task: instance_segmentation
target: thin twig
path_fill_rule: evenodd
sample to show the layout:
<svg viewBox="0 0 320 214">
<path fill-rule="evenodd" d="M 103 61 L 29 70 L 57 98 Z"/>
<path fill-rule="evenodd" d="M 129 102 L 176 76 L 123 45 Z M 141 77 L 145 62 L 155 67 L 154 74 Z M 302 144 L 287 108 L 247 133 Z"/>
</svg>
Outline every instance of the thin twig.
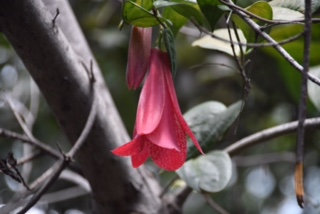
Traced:
<svg viewBox="0 0 320 214">
<path fill-rule="evenodd" d="M 295 188 L 298 205 L 302 208 L 304 207 L 304 195 L 303 174 L 304 144 L 305 130 L 305 126 L 304 126 L 306 118 L 306 114 L 307 110 L 306 110 L 308 95 L 308 75 L 310 59 L 311 34 L 312 25 L 311 18 L 312 20 L 311 4 L 311 0 L 305 0 L 305 18 L 304 41 L 304 61 L 303 66 L 301 87 L 300 96 L 299 110 L 298 117 L 297 142 L 297 151 L 296 149 L 297 154 L 295 174 Z"/>
<path fill-rule="evenodd" d="M 267 42 L 269 43 L 249 43 L 235 42 L 234 40 L 233 44 L 245 47 L 253 48 L 270 47 L 280 46 L 294 41 L 301 37 L 303 34 L 304 33 L 301 33 L 294 35 L 286 39 L 276 42 L 273 40 L 274 41 L 273 43 L 269 41 Z M 192 23 L 202 32 L 218 40 L 225 42 L 230 43 L 230 40 L 220 37 L 209 31 L 204 27 L 195 22 Z M 264 32 L 260 29 L 260 32 Z M 258 24 L 259 28 L 261 28 L 260 27 Z"/>
<path fill-rule="evenodd" d="M 58 163 L 57 161 L 53 167 L 54 171 L 52 175 L 51 176 L 40 189 L 21 210 L 18 211 L 17 214 L 23 214 L 30 209 L 33 205 L 37 203 L 37 202 L 41 197 L 49 188 L 55 181 L 59 176 L 61 172 L 67 165 L 69 161 L 65 160 L 59 160 Z"/>
<path fill-rule="evenodd" d="M 227 211 L 218 204 L 211 198 L 209 194 L 205 193 L 202 194 L 204 198 L 206 201 L 210 206 L 211 207 L 219 213 L 222 214 L 230 214 Z"/>
<path fill-rule="evenodd" d="M 42 195 L 46 192 L 59 176 L 64 168 L 67 167 L 74 157 L 79 149 L 81 148 L 89 134 L 93 125 L 96 116 L 97 108 L 97 99 L 95 95 L 94 79 L 93 77 L 89 79 L 91 84 L 90 89 L 92 90 L 93 98 L 92 105 L 88 118 L 84 127 L 79 137 L 70 150 L 65 156 L 64 154 L 64 159 L 59 161 L 55 163 L 55 165 L 51 168 L 53 172 L 49 174 L 49 178 L 40 189 L 17 214 L 22 214 L 29 210 L 34 204 L 38 202 Z"/>
<path fill-rule="evenodd" d="M 56 27 L 56 21 L 60 13 L 59 8 L 56 8 L 56 13 L 53 19 L 52 20 L 52 26 L 55 27 Z"/>
<path fill-rule="evenodd" d="M 4 95 L 6 99 L 20 126 L 24 132 L 27 136 L 29 138 L 34 141 L 37 139 L 33 136 L 32 131 L 32 123 L 30 123 L 30 126 L 28 125 L 30 120 L 29 118 L 33 118 L 31 120 L 35 120 L 29 109 L 28 109 L 19 101 L 16 100 L 8 93 Z M 23 177 L 17 169 L 19 177 L 20 176 L 25 187 L 29 190 L 29 188 L 25 181 L 25 180 L 28 181 L 32 168 L 32 162 L 27 163 L 29 164 L 24 164 L 22 170 L 22 174 L 24 175 Z M 32 147 L 29 146 L 31 145 L 23 144 L 23 153 L 26 154 L 32 152 Z M 21 109 L 21 106 L 25 111 L 25 115 Z M 18 103 L 20 108 L 17 107 L 19 106 L 15 103 Z"/>
<path fill-rule="evenodd" d="M 6 94 L 5 95 L 6 100 L 15 116 L 19 124 L 24 132 L 30 139 L 34 141 L 36 140 L 32 133 L 30 129 L 25 122 L 24 117 L 23 119 L 21 115 L 18 111 L 15 104 L 13 103 L 15 102 L 11 96 L 12 95 Z"/>
<path fill-rule="evenodd" d="M 21 165 L 25 163 L 29 162 L 33 160 L 39 156 L 43 154 L 42 151 L 38 150 L 21 158 L 17 160 L 17 165 Z"/>
<path fill-rule="evenodd" d="M 224 149 L 224 151 L 228 152 L 231 156 L 238 153 L 244 149 L 251 146 L 277 137 L 280 136 L 291 133 L 297 130 L 298 125 L 298 121 L 294 121 L 294 122 L 287 123 L 263 130 L 252 135 L 246 137 L 236 142 Z M 306 128 L 316 128 L 320 127 L 320 117 L 316 117 L 318 118 L 306 119 L 304 126 Z"/>
<path fill-rule="evenodd" d="M 25 136 L 18 133 L 3 129 L 0 128 L 0 136 L 10 139 L 19 140 L 23 142 L 27 143 L 36 147 L 46 153 L 55 158 L 61 159 L 63 158 L 61 154 L 56 150 L 44 143 L 36 139 L 34 140 L 32 140 Z"/>
<path fill-rule="evenodd" d="M 246 10 L 235 4 L 234 3 L 227 0 L 220 0 L 221 3 L 228 6 L 229 8 L 233 8 L 234 10 L 238 10 L 244 13 L 245 14 L 249 17 L 257 19 L 266 23 L 273 24 L 278 24 L 276 25 L 285 24 L 294 24 L 299 23 L 303 24 L 304 23 L 304 19 L 292 20 L 288 21 L 282 20 L 271 20 L 265 19 L 247 10 Z M 320 21 L 320 19 L 319 18 L 318 18 L 311 19 L 311 22 L 314 23 L 319 23 Z"/>
<path fill-rule="evenodd" d="M 261 30 L 259 25 L 252 20 L 244 13 L 240 10 L 236 8 L 233 8 L 235 13 L 237 13 L 253 30 L 263 38 L 271 44 L 273 44 L 273 46 L 293 67 L 301 73 L 303 72 L 303 67 L 277 42 L 265 32 Z M 320 86 L 320 79 L 313 75 L 309 73 L 308 72 L 308 76 L 309 80 Z M 225 3 L 233 4 L 234 3 L 230 0 L 225 0 L 224 3 L 227 2 Z"/>
</svg>

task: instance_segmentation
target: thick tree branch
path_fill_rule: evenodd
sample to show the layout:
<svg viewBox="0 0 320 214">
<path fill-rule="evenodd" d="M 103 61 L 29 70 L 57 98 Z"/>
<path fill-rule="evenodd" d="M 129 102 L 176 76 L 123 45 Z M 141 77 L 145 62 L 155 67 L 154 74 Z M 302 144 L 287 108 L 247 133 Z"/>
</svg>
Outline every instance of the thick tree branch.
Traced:
<svg viewBox="0 0 320 214">
<path fill-rule="evenodd" d="M 158 195 L 160 188 L 153 178 L 148 177 L 143 170 L 141 170 L 144 177 L 152 187 L 153 194 L 146 188 L 141 175 L 137 171 L 132 169 L 127 160 L 114 157 L 110 151 L 116 147 L 128 141 L 129 138 L 125 130 L 109 93 L 105 85 L 99 68 L 94 60 L 81 31 L 66 1 L 47 1 L 48 7 L 44 5 L 42 1 L 34 0 L 23 1 L 17 0 L 0 2 L 0 28 L 8 39 L 22 60 L 37 84 L 70 141 L 75 142 L 79 136 L 86 122 L 92 102 L 90 91 L 90 82 L 81 62 L 89 63 L 93 59 L 93 70 L 96 81 L 96 85 L 99 92 L 97 98 L 97 108 L 98 114 L 91 130 L 85 143 L 78 153 L 77 157 L 90 184 L 93 192 L 96 213 L 126 213 L 130 212 L 151 213 L 157 213 L 161 206 L 160 200 L 152 195 Z M 53 19 L 58 7 L 60 14 L 53 24 Z"/>
</svg>

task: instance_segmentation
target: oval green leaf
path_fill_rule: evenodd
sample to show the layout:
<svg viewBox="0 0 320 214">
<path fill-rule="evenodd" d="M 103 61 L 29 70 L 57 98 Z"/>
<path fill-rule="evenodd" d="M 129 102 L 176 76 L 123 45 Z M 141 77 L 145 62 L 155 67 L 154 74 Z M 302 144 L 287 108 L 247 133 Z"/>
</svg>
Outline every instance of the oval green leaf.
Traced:
<svg viewBox="0 0 320 214">
<path fill-rule="evenodd" d="M 239 115 L 242 105 L 242 101 L 238 101 L 227 108 L 224 104 L 217 102 L 213 101 L 209 101 L 196 106 L 184 114 L 184 117 L 200 144 L 204 152 L 212 150 L 217 142 L 222 139 L 225 133 L 228 129 L 233 123 Z M 188 159 L 196 157 L 199 153 L 190 140 L 188 140 Z"/>
<path fill-rule="evenodd" d="M 180 177 L 182 179 L 192 188 L 197 191 L 214 192 L 218 192 L 224 189 L 227 185 L 232 175 L 232 162 L 230 157 L 227 152 L 221 151 L 213 151 L 209 153 L 201 156 L 195 159 L 190 160 L 185 163 L 183 167 L 178 170 L 177 173 Z"/>
</svg>

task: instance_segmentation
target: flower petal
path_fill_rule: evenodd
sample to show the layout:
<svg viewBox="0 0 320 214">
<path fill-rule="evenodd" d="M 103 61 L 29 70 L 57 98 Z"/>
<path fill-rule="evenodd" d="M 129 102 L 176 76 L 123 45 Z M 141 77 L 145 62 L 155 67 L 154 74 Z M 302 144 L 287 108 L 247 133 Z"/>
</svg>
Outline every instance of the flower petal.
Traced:
<svg viewBox="0 0 320 214">
<path fill-rule="evenodd" d="M 146 139 L 143 137 L 136 137 L 130 142 L 124 145 L 113 150 L 112 151 L 113 154 L 120 156 L 130 156 L 135 155 L 139 153 L 140 153 L 143 148 L 143 139 Z"/>
<path fill-rule="evenodd" d="M 151 51 L 150 64 L 150 72 L 147 78 L 144 86 L 141 93 L 138 106 L 136 121 L 136 130 L 138 135 L 144 134 L 148 134 L 152 132 L 158 125 L 162 116 L 165 103 L 165 88 L 164 75 L 159 75 L 159 72 L 161 72 L 162 63 L 154 49 Z"/>
<path fill-rule="evenodd" d="M 147 161 L 147 160 L 149 156 L 149 150 L 150 150 L 148 146 L 151 143 L 147 142 L 144 142 L 144 144 L 143 148 L 140 152 L 140 153 L 137 154 L 132 156 L 132 166 L 135 168 L 137 168 Z"/>
<path fill-rule="evenodd" d="M 132 28 L 129 47 L 128 54 L 128 61 L 126 74 L 128 87 L 131 89 L 135 89 L 138 88 L 143 80 L 146 73 L 148 69 L 149 63 L 152 35 L 152 28 L 140 28 L 135 26 Z"/>
<path fill-rule="evenodd" d="M 187 147 L 185 134 L 182 128 L 182 127 L 176 129 L 178 147 L 180 148 L 180 151 L 179 151 L 172 149 L 166 149 L 158 146 L 154 144 L 150 144 L 150 155 L 152 159 L 155 163 L 157 165 L 161 168 L 165 170 L 172 171 L 174 171 L 180 168 L 184 163 L 186 159 L 187 153 Z"/>
<path fill-rule="evenodd" d="M 172 78 L 172 74 L 171 71 L 167 69 L 165 73 L 165 81 L 167 85 L 168 86 L 166 86 L 169 91 L 169 95 L 171 99 L 175 113 L 176 116 L 185 133 L 189 136 L 198 150 L 203 154 L 202 148 L 188 125 L 182 115 L 178 102 L 175 90 Z M 169 68 L 170 68 L 170 64 L 168 56 L 166 55 L 167 62 L 163 63 Z"/>
<path fill-rule="evenodd" d="M 166 96 L 168 100 L 165 105 L 163 115 L 160 122 L 159 123 L 158 127 L 151 133 L 146 136 L 150 141 L 152 143 L 160 147 L 162 147 L 168 149 L 174 149 L 180 152 L 180 148 L 178 147 L 177 140 L 176 129 L 178 128 L 182 129 L 179 127 L 181 126 L 177 127 L 175 113 L 173 109 L 173 107 L 171 103 L 170 97 Z"/>
</svg>

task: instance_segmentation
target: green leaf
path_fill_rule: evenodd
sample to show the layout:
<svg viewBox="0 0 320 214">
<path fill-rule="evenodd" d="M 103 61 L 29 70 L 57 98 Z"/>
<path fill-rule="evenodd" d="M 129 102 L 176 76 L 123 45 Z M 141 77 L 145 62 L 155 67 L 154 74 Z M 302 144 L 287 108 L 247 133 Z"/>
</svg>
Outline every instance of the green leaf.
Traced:
<svg viewBox="0 0 320 214">
<path fill-rule="evenodd" d="M 300 97 L 300 88 L 301 80 L 301 74 L 296 71 L 273 47 L 266 47 L 259 49 L 271 57 L 276 60 L 277 65 L 285 85 L 289 92 L 291 96 L 295 101 L 299 101 Z M 304 25 L 295 25 L 291 24 L 293 25 L 288 25 L 273 27 L 270 36 L 278 42 L 287 39 L 304 31 Z M 320 47 L 320 25 L 314 24 L 312 27 L 312 38 L 310 50 L 310 66 L 315 66 L 319 65 L 320 53 L 319 51 Z M 299 39 L 293 42 L 283 45 L 283 47 L 298 63 L 303 64 L 304 57 L 303 53 L 304 43 L 304 38 L 300 37 Z"/>
<path fill-rule="evenodd" d="M 168 20 L 170 20 L 171 24 L 172 25 L 169 25 L 173 33 L 173 35 L 178 35 L 176 34 L 180 31 L 178 30 L 187 23 L 188 19 L 178 13 L 173 9 L 170 7 L 166 7 L 163 12 L 162 15 L 162 17 Z"/>
<path fill-rule="evenodd" d="M 137 0 L 135 1 L 128 0 L 126 1 L 125 1 L 123 6 L 122 17 L 125 22 L 135 26 L 142 27 L 152 27 L 160 24 L 159 23 L 159 22 L 149 10 L 152 8 L 152 2 L 150 1 Z M 159 19 L 163 19 L 160 16 Z M 145 3 L 148 2 L 150 3 Z"/>
<path fill-rule="evenodd" d="M 155 1 L 153 4 L 156 8 L 169 7 L 171 8 L 181 15 L 189 19 L 190 19 L 194 18 L 201 26 L 203 22 L 202 14 L 200 12 L 200 10 L 197 4 L 192 2 L 178 0 L 170 1 L 171 2 L 167 1 L 160 0 L 162 1 Z"/>
<path fill-rule="evenodd" d="M 221 5 L 219 0 L 197 0 L 199 6 L 202 12 L 205 16 L 207 20 L 208 21 L 212 32 L 214 29 L 216 24 L 223 14 L 224 12 L 218 7 Z"/>
<path fill-rule="evenodd" d="M 305 1 L 303 0 L 274 0 L 268 3 L 272 6 L 280 7 L 285 8 L 286 8 L 301 12 L 302 13 L 304 13 L 305 5 Z M 312 12 L 315 12 L 320 6 L 320 0 L 312 0 L 311 3 L 311 8 Z"/>
<path fill-rule="evenodd" d="M 195 41 L 192 44 L 192 46 L 199 46 L 199 47 L 208 49 L 217 50 L 228 54 L 232 56 L 233 56 L 233 51 L 230 42 L 225 42 L 215 38 L 209 35 L 207 35 Z M 214 31 L 214 35 L 221 38 L 229 40 L 229 33 L 227 28 L 221 28 L 223 29 L 218 29 Z M 239 36 L 241 44 L 242 43 L 246 43 L 246 39 L 240 29 L 237 29 L 237 33 Z M 236 56 L 240 56 L 241 54 L 240 48 L 239 45 L 234 45 L 234 48 Z M 231 35 L 233 43 L 234 42 L 238 42 L 234 30 L 231 30 Z M 244 52 L 246 51 L 246 47 L 242 47 L 242 48 Z"/>
<path fill-rule="evenodd" d="M 246 8 L 246 10 L 260 17 L 268 20 L 272 20 L 273 18 L 273 12 L 271 6 L 266 2 L 259 1 Z M 256 42 L 256 35 L 254 31 L 250 26 L 237 15 L 233 14 L 235 15 L 232 15 L 232 19 L 235 23 L 243 32 L 248 42 L 248 43 L 252 43 Z M 264 22 L 260 20 L 254 19 L 253 19 L 255 22 L 261 26 L 264 25 Z"/>
<path fill-rule="evenodd" d="M 184 117 L 200 144 L 204 152 L 212 150 L 217 142 L 222 139 L 223 136 L 228 129 L 233 123 L 239 115 L 241 109 L 242 103 L 241 101 L 236 102 L 227 108 L 224 104 L 214 101 L 209 101 L 196 106 L 185 113 Z M 188 159 L 193 158 L 200 154 L 193 145 L 192 141 L 188 139 Z"/>
<path fill-rule="evenodd" d="M 320 86 L 317 85 L 309 80 L 308 83 L 308 94 L 311 101 L 317 109 L 319 112 L 320 110 Z M 309 73 L 313 74 L 314 75 L 319 78 L 320 78 L 320 64 L 319 66 L 315 66 L 310 68 Z"/>
<path fill-rule="evenodd" d="M 164 43 L 166 47 L 167 51 L 169 55 L 171 66 L 172 73 L 173 77 L 175 77 L 176 71 L 176 56 L 175 43 L 174 36 L 170 28 L 167 28 L 163 30 L 163 37 Z"/>
<path fill-rule="evenodd" d="M 272 7 L 273 11 L 273 20 L 281 20 L 290 21 L 299 19 L 304 18 L 304 15 L 300 12 L 286 8 L 280 7 Z"/>
<path fill-rule="evenodd" d="M 216 192 L 223 190 L 227 185 L 231 178 L 232 172 L 232 163 L 231 159 L 227 153 L 223 151 L 213 151 L 209 153 L 201 156 L 196 159 L 193 159 L 186 162 L 181 169 L 178 170 L 177 173 L 190 187 L 197 191 Z"/>
</svg>

